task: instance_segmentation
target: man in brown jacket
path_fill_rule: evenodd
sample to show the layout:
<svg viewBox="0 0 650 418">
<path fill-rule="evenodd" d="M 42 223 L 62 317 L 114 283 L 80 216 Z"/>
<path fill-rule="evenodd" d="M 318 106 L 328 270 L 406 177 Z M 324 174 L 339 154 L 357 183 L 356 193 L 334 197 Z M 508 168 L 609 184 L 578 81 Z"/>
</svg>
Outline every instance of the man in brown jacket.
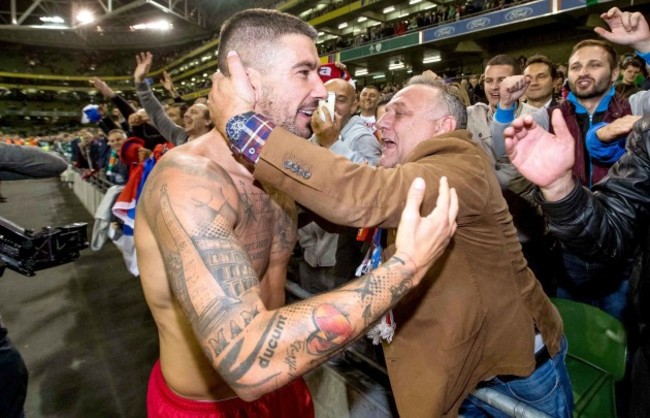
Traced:
<svg viewBox="0 0 650 418">
<path fill-rule="evenodd" d="M 564 361 L 566 349 L 561 318 L 526 265 L 508 209 L 488 158 L 470 139 L 465 127 L 467 114 L 460 101 L 443 85 L 418 76 L 392 99 L 377 127 L 382 130 L 384 141 L 381 168 L 354 164 L 271 124 L 263 134 L 254 127 L 264 116 L 252 112 L 257 93 L 248 81 L 237 53 L 228 54 L 230 78 L 217 74 L 215 78 L 210 103 L 219 130 L 226 132 L 234 152 L 252 168 L 254 177 L 269 183 L 293 197 L 300 204 L 336 224 L 354 226 L 377 226 L 389 229 L 387 256 L 393 251 L 394 233 L 410 182 L 416 177 L 422 177 L 431 185 L 444 175 L 457 190 L 459 199 L 458 230 L 439 262 L 429 271 L 420 287 L 400 301 L 394 309 L 396 332 L 392 343 L 384 343 L 385 356 L 392 387 L 400 415 L 404 417 L 427 417 L 456 416 L 459 410 L 468 417 L 496 412 L 468 394 L 479 385 L 486 385 L 515 396 L 552 416 L 571 417 L 572 395 Z M 423 210 L 430 210 L 436 201 L 437 191 L 434 187 L 423 200 Z M 316 131 L 338 130 L 319 119 L 316 111 L 312 121 Z"/>
</svg>

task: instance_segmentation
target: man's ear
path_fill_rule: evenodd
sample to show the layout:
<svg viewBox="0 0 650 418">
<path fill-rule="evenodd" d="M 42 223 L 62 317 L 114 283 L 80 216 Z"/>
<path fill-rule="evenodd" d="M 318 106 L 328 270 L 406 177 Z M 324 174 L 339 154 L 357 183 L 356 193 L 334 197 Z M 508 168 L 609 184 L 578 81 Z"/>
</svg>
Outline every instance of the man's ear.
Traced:
<svg viewBox="0 0 650 418">
<path fill-rule="evenodd" d="M 439 133 L 445 133 L 453 131 L 457 129 L 457 122 L 455 118 L 451 116 L 446 116 L 441 122 L 441 132 Z"/>
<path fill-rule="evenodd" d="M 351 106 L 351 114 L 353 115 L 357 112 L 358 108 L 358 100 L 355 94 L 355 97 Z"/>
<path fill-rule="evenodd" d="M 614 83 L 618 80 L 619 74 L 619 69 L 617 66 L 616 68 L 612 70 L 612 80 L 611 78 L 612 83 Z"/>
<path fill-rule="evenodd" d="M 251 84 L 255 91 L 255 96 L 256 94 L 255 100 L 258 104 L 260 100 L 260 95 L 262 91 L 262 74 L 256 69 L 251 67 L 247 67 L 246 72 L 249 78 Z"/>
</svg>

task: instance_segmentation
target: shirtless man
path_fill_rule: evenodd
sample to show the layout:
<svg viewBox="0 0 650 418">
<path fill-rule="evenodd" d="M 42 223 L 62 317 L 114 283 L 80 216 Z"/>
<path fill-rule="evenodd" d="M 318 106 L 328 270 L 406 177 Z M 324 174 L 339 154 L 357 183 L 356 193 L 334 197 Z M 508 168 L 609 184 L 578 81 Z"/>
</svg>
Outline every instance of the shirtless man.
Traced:
<svg viewBox="0 0 650 418">
<path fill-rule="evenodd" d="M 302 379 L 295 379 L 343 349 L 421 280 L 428 268 L 442 252 L 456 228 L 457 197 L 441 179 L 438 207 L 426 218 L 419 217 L 419 207 L 424 191 L 423 181 L 415 181 L 400 227 L 396 254 L 374 272 L 333 291 L 284 307 L 284 286 L 287 264 L 296 240 L 295 202 L 255 182 L 251 174 L 233 158 L 227 143 L 215 130 L 166 154 L 150 174 L 140 200 L 136 216 L 135 239 L 144 294 L 159 329 L 160 359 L 152 371 L 147 400 L 149 416 L 200 416 L 313 417 L 311 398 Z M 221 71 L 225 72 L 227 51 L 236 50 L 242 58 L 258 96 L 256 110 L 270 116 L 272 122 L 302 137 L 311 136 L 311 115 L 326 92 L 318 75 L 319 60 L 314 43 L 317 33 L 312 27 L 295 17 L 271 10 L 249 9 L 235 15 L 222 26 L 219 59 Z"/>
</svg>

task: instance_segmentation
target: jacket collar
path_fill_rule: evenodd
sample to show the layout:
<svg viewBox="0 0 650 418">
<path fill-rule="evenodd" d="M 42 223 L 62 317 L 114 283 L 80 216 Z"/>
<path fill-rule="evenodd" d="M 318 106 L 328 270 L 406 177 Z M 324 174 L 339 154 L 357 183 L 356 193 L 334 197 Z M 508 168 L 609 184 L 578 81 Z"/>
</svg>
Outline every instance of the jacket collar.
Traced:
<svg viewBox="0 0 650 418">
<path fill-rule="evenodd" d="M 406 157 L 404 163 L 414 162 L 433 154 L 440 150 L 443 145 L 448 145 L 450 141 L 444 141 L 446 140 L 461 141 L 471 143 L 471 135 L 469 131 L 465 129 L 456 130 L 436 136 L 430 139 L 425 140 L 419 143 Z"/>
<path fill-rule="evenodd" d="M 610 89 L 601 100 L 598 105 L 594 112 L 594 113 L 605 112 L 607 109 L 611 100 L 615 93 L 613 85 Z M 588 113 L 586 109 L 579 103 L 577 97 L 571 91 L 567 97 L 567 100 L 572 103 L 575 107 L 577 113 L 583 114 Z"/>
</svg>

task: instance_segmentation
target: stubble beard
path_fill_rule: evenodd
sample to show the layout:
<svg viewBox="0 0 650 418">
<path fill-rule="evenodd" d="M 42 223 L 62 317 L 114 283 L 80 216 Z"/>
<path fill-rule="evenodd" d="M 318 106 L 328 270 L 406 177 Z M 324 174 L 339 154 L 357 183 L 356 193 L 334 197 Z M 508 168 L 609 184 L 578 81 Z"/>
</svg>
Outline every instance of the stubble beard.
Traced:
<svg viewBox="0 0 650 418">
<path fill-rule="evenodd" d="M 259 108 L 260 113 L 268 117 L 277 125 L 297 136 L 308 138 L 312 136 L 311 124 L 304 128 L 299 127 L 296 122 L 297 118 L 297 115 L 290 115 L 286 113 L 286 108 L 281 105 L 277 100 L 273 100 L 273 93 L 263 86 L 262 91 L 261 98 L 257 105 Z"/>
<path fill-rule="evenodd" d="M 591 88 L 588 90 L 582 92 L 581 93 L 577 87 L 577 82 L 569 82 L 570 89 L 578 99 L 585 100 L 599 97 L 604 95 L 608 91 L 610 87 L 609 78 L 596 81 L 595 79 Z"/>
</svg>

